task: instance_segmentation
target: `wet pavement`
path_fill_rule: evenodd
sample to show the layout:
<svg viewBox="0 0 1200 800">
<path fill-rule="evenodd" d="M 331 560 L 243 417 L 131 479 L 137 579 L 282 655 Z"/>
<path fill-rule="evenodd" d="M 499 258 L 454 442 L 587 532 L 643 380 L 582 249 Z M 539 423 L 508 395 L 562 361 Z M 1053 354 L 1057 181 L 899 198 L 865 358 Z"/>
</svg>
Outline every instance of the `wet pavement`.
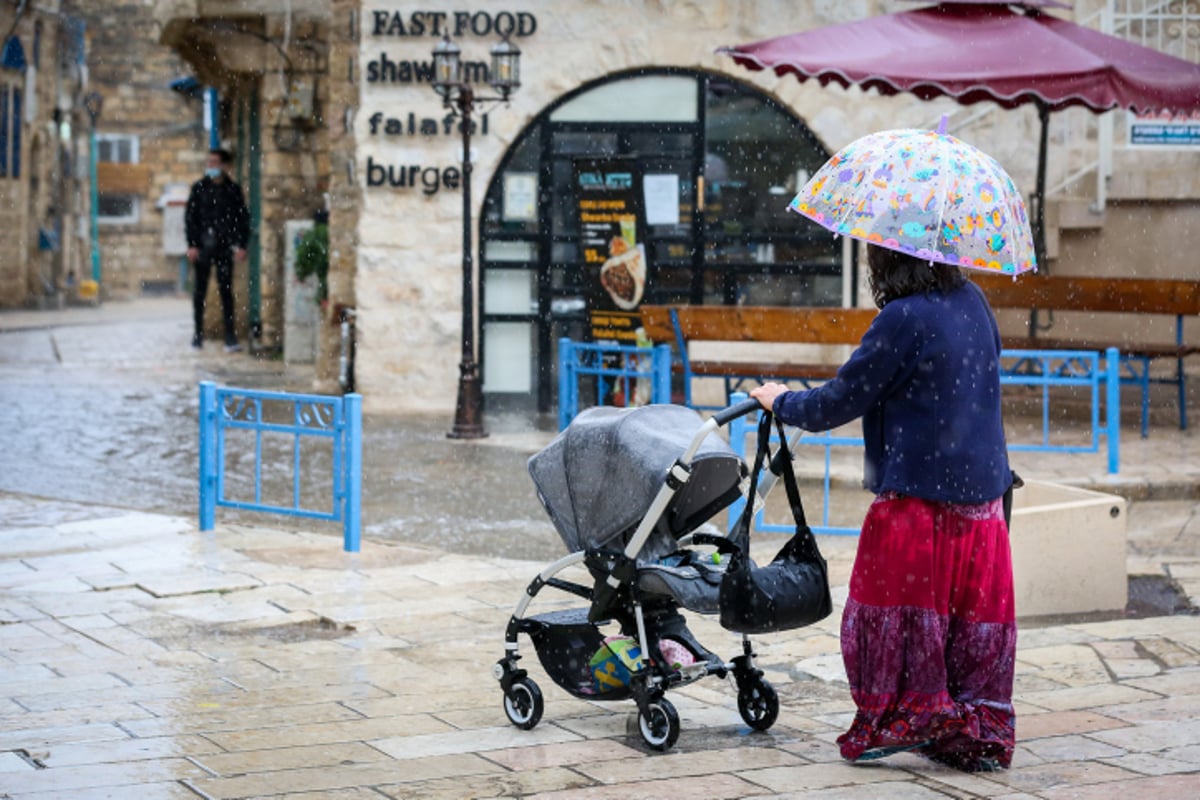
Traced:
<svg viewBox="0 0 1200 800">
<path fill-rule="evenodd" d="M 363 552 L 342 553 L 336 528 L 220 510 L 215 532 L 195 530 L 195 383 L 209 379 L 240 386 L 309 390 L 307 372 L 217 350 L 189 351 L 186 301 L 168 298 L 58 312 L 0 312 L 0 417 L 7 445 L 0 450 L 0 798 L 152 798 L 609 797 L 1003 798 L 1007 800 L 1190 797 L 1200 783 L 1200 620 L 1193 613 L 1099 620 L 1076 617 L 1021 625 L 1017 672 L 1018 749 L 1012 771 L 963 776 L 905 754 L 867 767 L 841 764 L 833 742 L 852 714 L 836 636 L 854 539 L 821 537 L 835 587 L 834 616 L 808 629 L 756 638 L 761 665 L 782 698 L 781 718 L 768 733 L 751 733 L 738 716 L 735 690 L 712 677 L 672 692 L 684 729 L 671 754 L 649 754 L 641 743 L 631 703 L 592 703 L 570 697 L 545 677 L 523 638 L 524 662 L 547 696 L 545 718 L 530 732 L 507 725 L 490 667 L 502 653 L 504 624 L 531 577 L 562 549 L 532 496 L 523 461 L 550 436 L 506 420 L 482 443 L 448 442 L 442 417 L 368 417 Z M 1028 476 L 1106 488 L 1130 496 L 1127 570 L 1200 603 L 1200 449 L 1194 431 L 1180 433 L 1167 419 L 1139 441 L 1133 419 L 1126 428 L 1122 474 L 1108 477 L 1100 455 L 1017 457 L 1016 468 Z M 691 629 L 710 649 L 732 657 L 739 643 L 710 619 L 690 614 Z M 838 497 L 851 498 L 856 456 L 837 458 Z"/>
</svg>

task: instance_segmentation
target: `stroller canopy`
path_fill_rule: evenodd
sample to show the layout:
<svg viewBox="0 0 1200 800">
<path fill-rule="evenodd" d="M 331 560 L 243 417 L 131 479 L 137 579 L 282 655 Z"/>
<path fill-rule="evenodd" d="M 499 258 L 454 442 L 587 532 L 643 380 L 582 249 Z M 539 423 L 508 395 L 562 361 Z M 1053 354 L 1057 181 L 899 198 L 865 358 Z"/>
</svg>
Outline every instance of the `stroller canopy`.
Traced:
<svg viewBox="0 0 1200 800">
<path fill-rule="evenodd" d="M 672 405 L 654 405 L 628 409 L 594 407 L 583 412 L 547 446 L 529 459 L 529 469 L 541 501 L 567 547 L 573 552 L 602 545 L 635 526 L 645 515 L 655 495 L 663 485 L 668 468 L 682 456 L 705 420 L 689 408 Z M 676 538 L 686 534 L 737 499 L 744 464 L 720 436 L 708 435 L 691 463 L 692 477 L 673 499 L 664 516 L 670 534 Z"/>
</svg>

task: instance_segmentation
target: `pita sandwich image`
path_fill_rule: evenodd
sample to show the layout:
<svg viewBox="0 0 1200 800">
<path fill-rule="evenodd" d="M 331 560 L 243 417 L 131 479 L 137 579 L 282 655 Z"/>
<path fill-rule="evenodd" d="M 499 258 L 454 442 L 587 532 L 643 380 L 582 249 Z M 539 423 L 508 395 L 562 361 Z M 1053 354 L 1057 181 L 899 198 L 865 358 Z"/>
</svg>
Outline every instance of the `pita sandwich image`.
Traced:
<svg viewBox="0 0 1200 800">
<path fill-rule="evenodd" d="M 618 255 L 611 256 L 602 266 L 600 272 L 600 282 L 619 309 L 626 310 L 633 310 L 639 305 L 643 295 L 645 283 L 645 268 L 641 247 L 626 250 Z"/>
</svg>

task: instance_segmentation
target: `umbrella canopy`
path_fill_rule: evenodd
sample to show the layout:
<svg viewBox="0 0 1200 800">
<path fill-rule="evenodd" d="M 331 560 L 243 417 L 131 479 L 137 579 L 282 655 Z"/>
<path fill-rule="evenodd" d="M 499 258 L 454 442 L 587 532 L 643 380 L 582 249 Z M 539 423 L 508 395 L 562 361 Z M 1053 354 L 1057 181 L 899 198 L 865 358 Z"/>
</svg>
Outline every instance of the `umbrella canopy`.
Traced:
<svg viewBox="0 0 1200 800">
<path fill-rule="evenodd" d="M 745 68 L 814 79 L 823 85 L 858 86 L 891 95 L 907 92 L 926 100 L 946 95 L 965 105 L 987 100 L 1010 109 L 1029 102 L 1037 105 L 1042 122 L 1036 195 L 1036 237 L 1039 256 L 1044 252 L 1043 208 L 1048 115 L 1050 111 L 1078 104 L 1097 112 L 1114 108 L 1185 113 L 1200 110 L 1200 65 L 1040 12 L 1035 6 L 1049 3 L 950 2 L 806 31 L 755 43 L 717 49 Z"/>
<path fill-rule="evenodd" d="M 1014 182 L 994 159 L 973 146 L 945 133 L 922 130 L 895 130 L 872 134 L 849 144 L 822 166 L 788 207 L 836 233 L 937 262 L 1012 275 L 1035 269 L 1034 247 L 1024 204 Z"/>
</svg>

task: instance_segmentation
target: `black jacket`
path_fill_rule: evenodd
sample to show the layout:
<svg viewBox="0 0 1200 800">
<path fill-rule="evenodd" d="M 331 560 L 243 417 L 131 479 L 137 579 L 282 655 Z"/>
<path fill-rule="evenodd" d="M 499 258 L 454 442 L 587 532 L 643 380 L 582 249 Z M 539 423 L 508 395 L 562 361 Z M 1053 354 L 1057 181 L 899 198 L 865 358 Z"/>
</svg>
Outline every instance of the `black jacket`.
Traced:
<svg viewBox="0 0 1200 800">
<path fill-rule="evenodd" d="M 207 176 L 192 185 L 185 212 L 185 227 L 188 246 L 211 252 L 225 251 L 234 246 L 245 249 L 248 244 L 250 231 L 249 214 L 241 187 L 227 177 L 221 184 Z"/>
</svg>

